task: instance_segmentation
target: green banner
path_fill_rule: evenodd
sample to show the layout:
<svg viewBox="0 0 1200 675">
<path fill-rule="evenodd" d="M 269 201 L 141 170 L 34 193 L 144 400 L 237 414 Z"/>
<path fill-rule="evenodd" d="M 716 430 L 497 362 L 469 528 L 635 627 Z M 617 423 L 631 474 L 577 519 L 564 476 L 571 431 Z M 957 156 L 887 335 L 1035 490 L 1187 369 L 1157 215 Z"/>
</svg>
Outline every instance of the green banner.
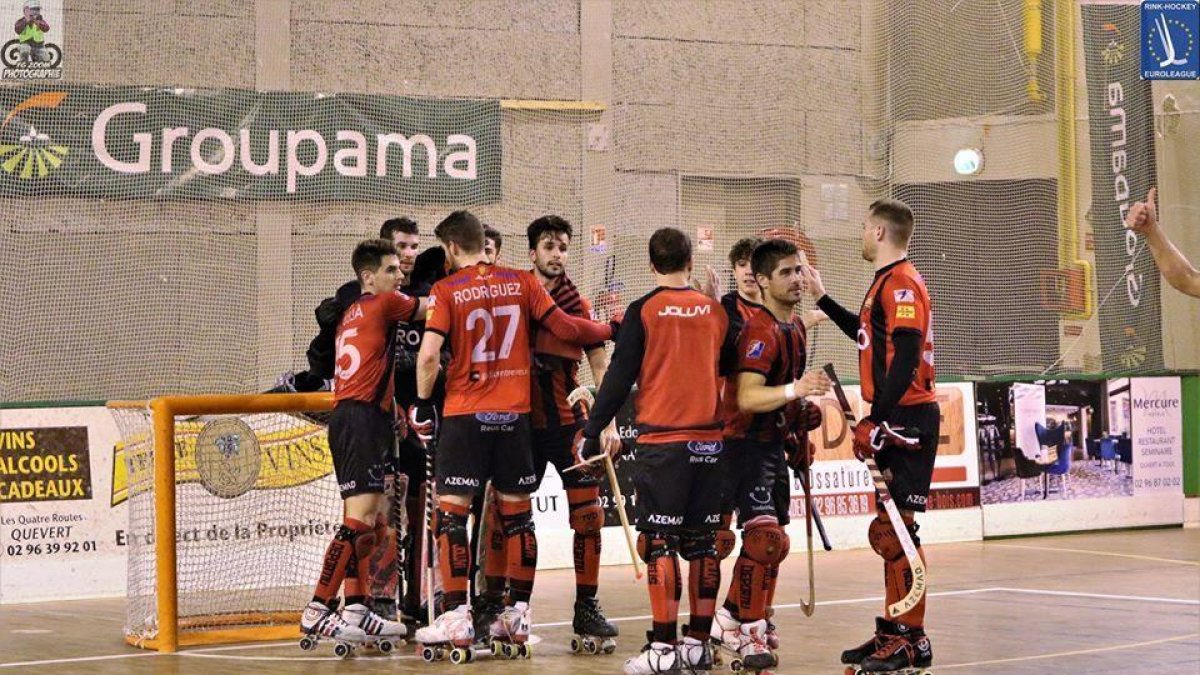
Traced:
<svg viewBox="0 0 1200 675">
<path fill-rule="evenodd" d="M 0 88 L 0 194 L 7 196 L 60 196 L 114 198 L 167 198 L 257 200 L 340 200 L 465 205 L 497 202 L 501 196 L 500 106 L 498 101 L 422 99 L 376 95 L 174 89 L 132 87 L 30 86 Z"/>
<path fill-rule="evenodd" d="M 1134 202 L 1144 198 L 1155 181 L 1154 115 L 1150 82 L 1140 79 L 1139 46 L 1140 16 L 1138 4 L 1085 4 L 1081 6 L 1086 63 L 1092 187 L 1091 218 L 1095 236 L 1097 291 L 1102 302 L 1099 309 L 1103 370 L 1107 372 L 1143 372 L 1163 369 L 1159 273 L 1143 239 L 1123 226 L 1125 215 Z"/>
</svg>

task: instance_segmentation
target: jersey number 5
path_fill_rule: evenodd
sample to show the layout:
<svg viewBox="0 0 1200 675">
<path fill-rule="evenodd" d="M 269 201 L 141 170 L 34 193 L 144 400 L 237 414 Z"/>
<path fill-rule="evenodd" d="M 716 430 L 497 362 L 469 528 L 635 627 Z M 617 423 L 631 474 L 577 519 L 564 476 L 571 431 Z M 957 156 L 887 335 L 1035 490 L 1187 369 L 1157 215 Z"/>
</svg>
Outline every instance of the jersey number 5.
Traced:
<svg viewBox="0 0 1200 675">
<path fill-rule="evenodd" d="M 472 351 L 471 363 L 486 362 L 491 362 L 508 358 L 511 352 L 516 334 L 520 317 L 520 307 L 516 305 L 505 305 L 492 308 L 490 312 L 484 308 L 477 308 L 470 312 L 466 319 L 466 330 L 473 333 L 476 325 L 482 323 L 482 335 L 478 338 Z M 500 346 L 498 357 L 496 352 L 487 348 L 495 331 L 495 321 L 494 317 L 507 319 L 504 329 L 503 339 Z"/>
<path fill-rule="evenodd" d="M 343 381 L 347 380 L 355 374 L 361 365 L 361 355 L 358 349 L 352 344 L 347 344 L 347 339 L 356 336 L 359 328 L 347 328 L 338 336 L 336 344 L 336 356 L 335 360 L 336 378 Z M 349 362 L 346 367 L 342 368 L 343 357 L 347 358 Z"/>
</svg>

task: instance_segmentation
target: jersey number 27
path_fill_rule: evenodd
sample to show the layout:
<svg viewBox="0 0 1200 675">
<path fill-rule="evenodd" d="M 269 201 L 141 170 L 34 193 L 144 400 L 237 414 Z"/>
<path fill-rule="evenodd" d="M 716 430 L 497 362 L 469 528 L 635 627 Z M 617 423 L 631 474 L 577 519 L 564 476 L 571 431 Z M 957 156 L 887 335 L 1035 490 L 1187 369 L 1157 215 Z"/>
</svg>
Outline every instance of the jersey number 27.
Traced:
<svg viewBox="0 0 1200 675">
<path fill-rule="evenodd" d="M 482 324 L 482 333 L 475 343 L 471 357 L 472 363 L 491 362 L 508 358 L 512 350 L 520 318 L 520 307 L 516 305 L 502 305 L 489 309 L 483 308 L 476 308 L 469 313 L 466 319 L 466 329 L 473 334 L 477 325 Z M 495 331 L 496 319 L 505 318 L 504 332 L 498 353 L 488 348 Z"/>
</svg>

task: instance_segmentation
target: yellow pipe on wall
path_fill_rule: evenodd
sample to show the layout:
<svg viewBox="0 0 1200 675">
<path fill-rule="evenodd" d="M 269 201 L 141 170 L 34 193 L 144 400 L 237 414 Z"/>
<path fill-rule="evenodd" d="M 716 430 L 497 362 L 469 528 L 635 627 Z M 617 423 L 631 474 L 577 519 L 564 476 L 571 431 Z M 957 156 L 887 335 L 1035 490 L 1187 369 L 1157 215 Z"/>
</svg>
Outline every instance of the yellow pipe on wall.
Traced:
<svg viewBox="0 0 1200 675">
<path fill-rule="evenodd" d="M 1027 94 L 1030 100 L 1036 102 L 1044 101 L 1045 97 L 1040 89 L 1037 72 L 1037 63 L 1043 51 L 1043 41 L 1041 13 L 1042 0 L 1025 0 L 1023 8 L 1024 42 L 1024 47 L 1029 69 L 1029 74 L 1027 84 Z"/>
<path fill-rule="evenodd" d="M 1079 311 L 1066 313 L 1065 318 L 1073 320 L 1088 320 L 1094 313 L 1094 281 L 1090 262 L 1079 259 L 1080 241 L 1078 221 L 1077 186 L 1075 59 L 1075 2 L 1071 0 L 1054 0 L 1055 12 L 1056 119 L 1058 155 L 1058 189 L 1057 214 L 1059 242 L 1058 253 L 1059 268 L 1065 270 L 1079 270 L 1082 275 L 1084 302 Z"/>
</svg>

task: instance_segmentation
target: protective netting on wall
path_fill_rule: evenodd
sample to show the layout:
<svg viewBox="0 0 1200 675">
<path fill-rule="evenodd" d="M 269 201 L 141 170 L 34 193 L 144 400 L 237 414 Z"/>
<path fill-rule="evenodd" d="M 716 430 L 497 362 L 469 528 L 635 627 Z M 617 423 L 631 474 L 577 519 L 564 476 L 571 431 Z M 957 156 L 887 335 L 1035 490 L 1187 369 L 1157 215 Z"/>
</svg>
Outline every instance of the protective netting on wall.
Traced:
<svg viewBox="0 0 1200 675">
<path fill-rule="evenodd" d="M 611 102 L 595 106 L 369 96 L 119 87 L 11 87 L 0 90 L 0 105 L 10 116 L 0 130 L 1 250 L 6 319 L 0 326 L 0 400 L 93 399 L 172 393 L 261 391 L 284 370 L 298 368 L 315 329 L 312 308 L 352 276 L 348 260 L 355 242 L 375 234 L 384 219 L 408 214 L 419 221 L 426 246 L 433 227 L 450 209 L 468 207 L 506 234 L 502 260 L 527 266 L 524 226 L 546 212 L 563 215 L 576 227 L 568 271 L 601 309 L 634 300 L 651 287 L 645 243 L 658 226 L 679 226 L 693 238 L 697 265 L 717 267 L 729 291 L 727 251 L 741 237 L 782 229 L 808 244 L 833 296 L 856 309 L 872 275 L 860 254 L 861 217 L 871 200 L 890 195 L 911 203 L 919 221 L 911 252 L 933 295 L 939 376 L 1154 370 L 1162 366 L 1157 280 L 1143 246 L 1128 254 L 1118 215 L 1154 181 L 1154 117 L 1148 86 L 1122 70 L 1137 62 L 1137 8 L 1043 2 L 1031 11 L 1023 0 L 880 2 L 822 14 L 800 3 L 771 5 L 771 25 L 797 25 L 794 41 L 743 34 L 725 44 L 683 36 L 651 36 L 630 27 L 635 4 L 614 3 Z M 814 329 L 814 358 L 855 373 L 854 345 L 829 324 Z M 1104 92 L 1121 77 L 1125 151 L 1113 176 L 1114 114 Z M 1132 259 L 1137 278 L 1136 307 L 1124 271 Z"/>
</svg>

